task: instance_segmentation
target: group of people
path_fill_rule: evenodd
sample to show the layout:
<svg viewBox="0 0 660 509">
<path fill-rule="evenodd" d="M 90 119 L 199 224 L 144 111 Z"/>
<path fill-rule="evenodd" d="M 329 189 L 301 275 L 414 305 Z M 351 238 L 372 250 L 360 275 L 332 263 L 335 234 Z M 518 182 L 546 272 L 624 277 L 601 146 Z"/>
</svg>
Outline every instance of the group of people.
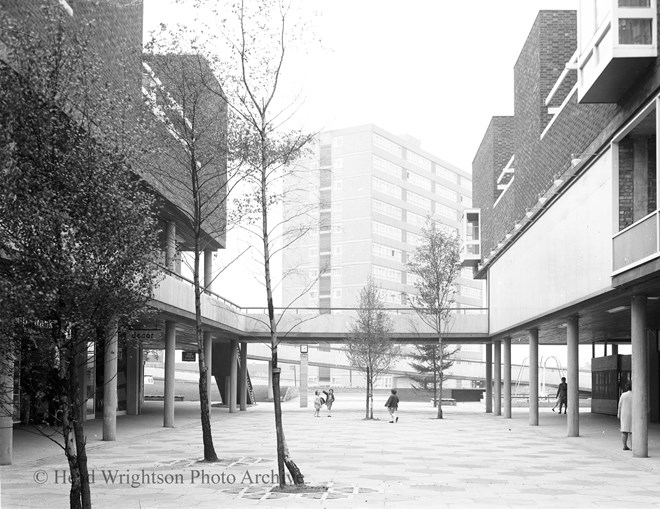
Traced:
<svg viewBox="0 0 660 509">
<path fill-rule="evenodd" d="M 624 387 L 624 391 L 621 395 L 618 403 L 617 416 L 620 421 L 620 427 L 623 450 L 630 450 L 631 446 L 629 444 L 632 439 L 632 390 L 631 383 L 627 382 Z M 567 387 L 566 378 L 562 376 L 561 381 L 558 387 L 556 398 L 556 403 L 552 409 L 553 413 L 559 405 L 559 413 L 562 414 L 562 407 L 564 410 L 564 414 L 566 414 L 567 402 Z"/>
<path fill-rule="evenodd" d="M 325 404 L 328 410 L 328 417 L 332 417 L 331 412 L 332 408 L 335 398 L 333 389 L 329 389 L 328 391 L 322 391 L 325 397 L 321 396 L 318 390 L 315 393 L 314 406 L 315 410 L 314 415 L 316 417 L 320 417 L 320 411 L 323 405 Z"/>
<path fill-rule="evenodd" d="M 314 417 L 320 417 L 320 412 L 324 404 L 328 410 L 328 417 L 332 416 L 331 411 L 335 398 L 333 389 L 322 390 L 323 396 L 318 391 L 315 391 L 314 406 Z M 385 404 L 390 415 L 390 423 L 398 422 L 399 418 L 397 414 L 399 400 L 396 389 L 392 389 L 389 397 Z"/>
</svg>

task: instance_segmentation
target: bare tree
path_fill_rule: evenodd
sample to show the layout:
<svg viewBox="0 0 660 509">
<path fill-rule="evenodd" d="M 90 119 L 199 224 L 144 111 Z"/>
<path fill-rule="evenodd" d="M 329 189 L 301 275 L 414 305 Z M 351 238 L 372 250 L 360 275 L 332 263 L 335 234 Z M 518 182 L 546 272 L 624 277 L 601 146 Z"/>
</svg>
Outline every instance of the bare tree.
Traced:
<svg viewBox="0 0 660 509">
<path fill-rule="evenodd" d="M 162 53 L 174 49 L 180 49 L 173 38 L 169 37 L 172 43 L 165 46 L 152 40 L 147 48 L 151 53 L 144 58 L 144 90 L 145 102 L 154 115 L 153 130 L 161 135 L 154 137 L 153 151 L 147 154 L 155 175 L 159 176 L 178 190 L 177 196 L 182 202 L 180 208 L 192 230 L 192 242 L 186 248 L 192 251 L 191 269 L 193 278 L 195 313 L 195 332 L 199 370 L 199 389 L 202 433 L 205 461 L 218 461 L 213 443 L 209 408 L 208 365 L 205 353 L 201 306 L 201 296 L 214 277 L 207 272 L 201 282 L 201 256 L 209 256 L 219 245 L 218 239 L 224 239 L 226 234 L 226 204 L 230 191 L 240 181 L 239 172 L 227 167 L 227 103 L 221 88 L 207 61 L 194 46 L 188 54 Z M 207 261 L 206 272 L 212 267 Z M 161 41 L 164 34 L 158 34 Z"/>
<path fill-rule="evenodd" d="M 437 334 L 438 342 L 437 358 L 442 360 L 435 364 L 434 370 L 437 374 L 436 382 L 439 388 L 437 399 L 437 418 L 442 420 L 442 393 L 444 365 L 448 356 L 447 346 L 443 343 L 443 336 L 449 328 L 451 319 L 451 305 L 454 299 L 455 291 L 455 282 L 460 270 L 460 255 L 458 238 L 455 233 L 448 232 L 429 218 L 422 230 L 421 240 L 408 264 L 410 272 L 416 276 L 415 284 L 418 294 L 409 297 L 411 305 L 421 320 Z"/>
<path fill-rule="evenodd" d="M 377 380 L 392 367 L 401 352 L 400 347 L 391 341 L 392 325 L 386 310 L 378 288 L 370 276 L 366 285 L 361 289 L 356 319 L 351 326 L 350 331 L 344 351 L 350 364 L 365 374 L 367 384 L 365 414 L 365 419 L 373 419 L 373 387 Z"/>
</svg>

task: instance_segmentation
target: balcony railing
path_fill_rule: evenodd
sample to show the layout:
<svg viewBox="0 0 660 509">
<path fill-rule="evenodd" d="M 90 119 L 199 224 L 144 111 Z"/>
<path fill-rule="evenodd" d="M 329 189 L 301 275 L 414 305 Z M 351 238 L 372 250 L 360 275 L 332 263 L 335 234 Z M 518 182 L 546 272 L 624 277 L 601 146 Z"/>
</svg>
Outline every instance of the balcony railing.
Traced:
<svg viewBox="0 0 660 509">
<path fill-rule="evenodd" d="M 623 230 L 613 236 L 613 267 L 614 275 L 634 267 L 659 256 L 660 256 L 660 242 L 659 228 L 660 222 L 659 211 L 655 211 Z"/>
</svg>

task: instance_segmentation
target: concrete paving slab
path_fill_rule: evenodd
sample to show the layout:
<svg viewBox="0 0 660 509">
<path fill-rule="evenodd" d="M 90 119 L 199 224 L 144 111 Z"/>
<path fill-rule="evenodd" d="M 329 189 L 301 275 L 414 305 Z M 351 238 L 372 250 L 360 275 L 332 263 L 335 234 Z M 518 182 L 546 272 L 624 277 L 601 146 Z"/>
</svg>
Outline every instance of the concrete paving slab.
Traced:
<svg viewBox="0 0 660 509">
<path fill-rule="evenodd" d="M 633 458 L 629 451 L 621 451 L 617 419 L 588 413 L 588 409 L 581 409 L 579 438 L 566 438 L 566 417 L 542 409 L 539 426 L 529 426 L 526 409 L 515 408 L 511 419 L 485 414 L 483 404 L 471 403 L 445 408 L 445 420 L 434 419 L 435 411 L 430 404 L 402 402 L 399 423 L 389 424 L 385 409 L 376 408 L 378 420 L 363 420 L 362 395 L 339 395 L 331 417 L 315 418 L 311 409 L 300 409 L 297 399 L 284 403 L 284 428 L 291 454 L 311 485 L 327 485 L 326 492 L 288 494 L 273 491 L 276 462 L 272 404 L 263 403 L 232 415 L 224 409 L 214 408 L 212 417 L 215 448 L 222 461 L 212 464 L 200 462 L 202 446 L 197 403 L 187 402 L 176 403 L 175 428 L 162 428 L 162 402 L 147 402 L 143 416 L 120 416 L 116 442 L 101 442 L 101 422 L 87 422 L 89 465 L 94 477 L 92 492 L 94 508 L 268 507 L 574 507 L 660 506 L 660 488 L 657 483 L 660 466 L 660 426 L 650 425 L 650 458 Z M 59 448 L 42 437 L 16 430 L 14 465 L 0 467 L 0 501 L 3 508 L 66 507 L 68 503 L 67 465 Z"/>
</svg>

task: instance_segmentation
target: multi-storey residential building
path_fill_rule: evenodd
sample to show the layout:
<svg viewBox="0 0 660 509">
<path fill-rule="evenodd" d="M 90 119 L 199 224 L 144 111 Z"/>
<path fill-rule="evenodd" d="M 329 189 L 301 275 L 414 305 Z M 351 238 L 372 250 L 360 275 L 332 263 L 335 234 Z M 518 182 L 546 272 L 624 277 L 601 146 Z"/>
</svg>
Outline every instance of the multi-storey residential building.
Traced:
<svg viewBox="0 0 660 509">
<path fill-rule="evenodd" d="M 296 276 L 285 279 L 283 289 L 283 302 L 301 307 L 316 307 L 326 310 L 332 308 L 353 307 L 359 302 L 359 293 L 370 274 L 382 291 L 382 297 L 389 307 L 400 307 L 408 305 L 408 295 L 415 292 L 414 275 L 407 271 L 407 262 L 420 238 L 420 230 L 429 217 L 447 229 L 458 234 L 462 211 L 472 206 L 472 184 L 470 174 L 423 150 L 419 141 L 409 136 L 395 136 L 372 124 L 323 132 L 316 141 L 312 158 L 300 164 L 311 169 L 317 180 L 311 184 L 315 191 L 308 200 L 319 203 L 312 215 L 312 222 L 316 222 L 310 233 L 284 251 L 284 273 L 295 272 Z M 482 307 L 481 281 L 473 281 L 471 271 L 465 270 L 457 282 L 456 305 L 462 307 Z M 285 209 L 285 217 L 291 213 Z"/>
<path fill-rule="evenodd" d="M 530 425 L 538 425 L 538 344 L 567 344 L 568 365 L 568 436 L 579 436 L 579 344 L 592 344 L 592 412 L 616 413 L 618 397 L 627 381 L 633 380 L 633 456 L 648 455 L 648 421 L 660 419 L 660 389 L 658 367 L 658 331 L 660 327 L 660 248 L 657 165 L 658 119 L 660 81 L 656 0 L 580 0 L 579 11 L 543 11 L 538 15 L 514 68 L 514 116 L 493 118 L 473 162 L 475 208 L 464 215 L 467 224 L 484 233 L 476 246 L 466 243 L 465 263 L 475 267 L 475 277 L 488 279 L 489 335 L 494 344 L 495 380 L 495 413 L 501 413 L 499 365 L 504 362 L 504 417 L 511 417 L 511 343 L 529 344 L 530 374 Z M 631 344 L 632 356 L 618 355 L 619 344 Z"/>
</svg>

